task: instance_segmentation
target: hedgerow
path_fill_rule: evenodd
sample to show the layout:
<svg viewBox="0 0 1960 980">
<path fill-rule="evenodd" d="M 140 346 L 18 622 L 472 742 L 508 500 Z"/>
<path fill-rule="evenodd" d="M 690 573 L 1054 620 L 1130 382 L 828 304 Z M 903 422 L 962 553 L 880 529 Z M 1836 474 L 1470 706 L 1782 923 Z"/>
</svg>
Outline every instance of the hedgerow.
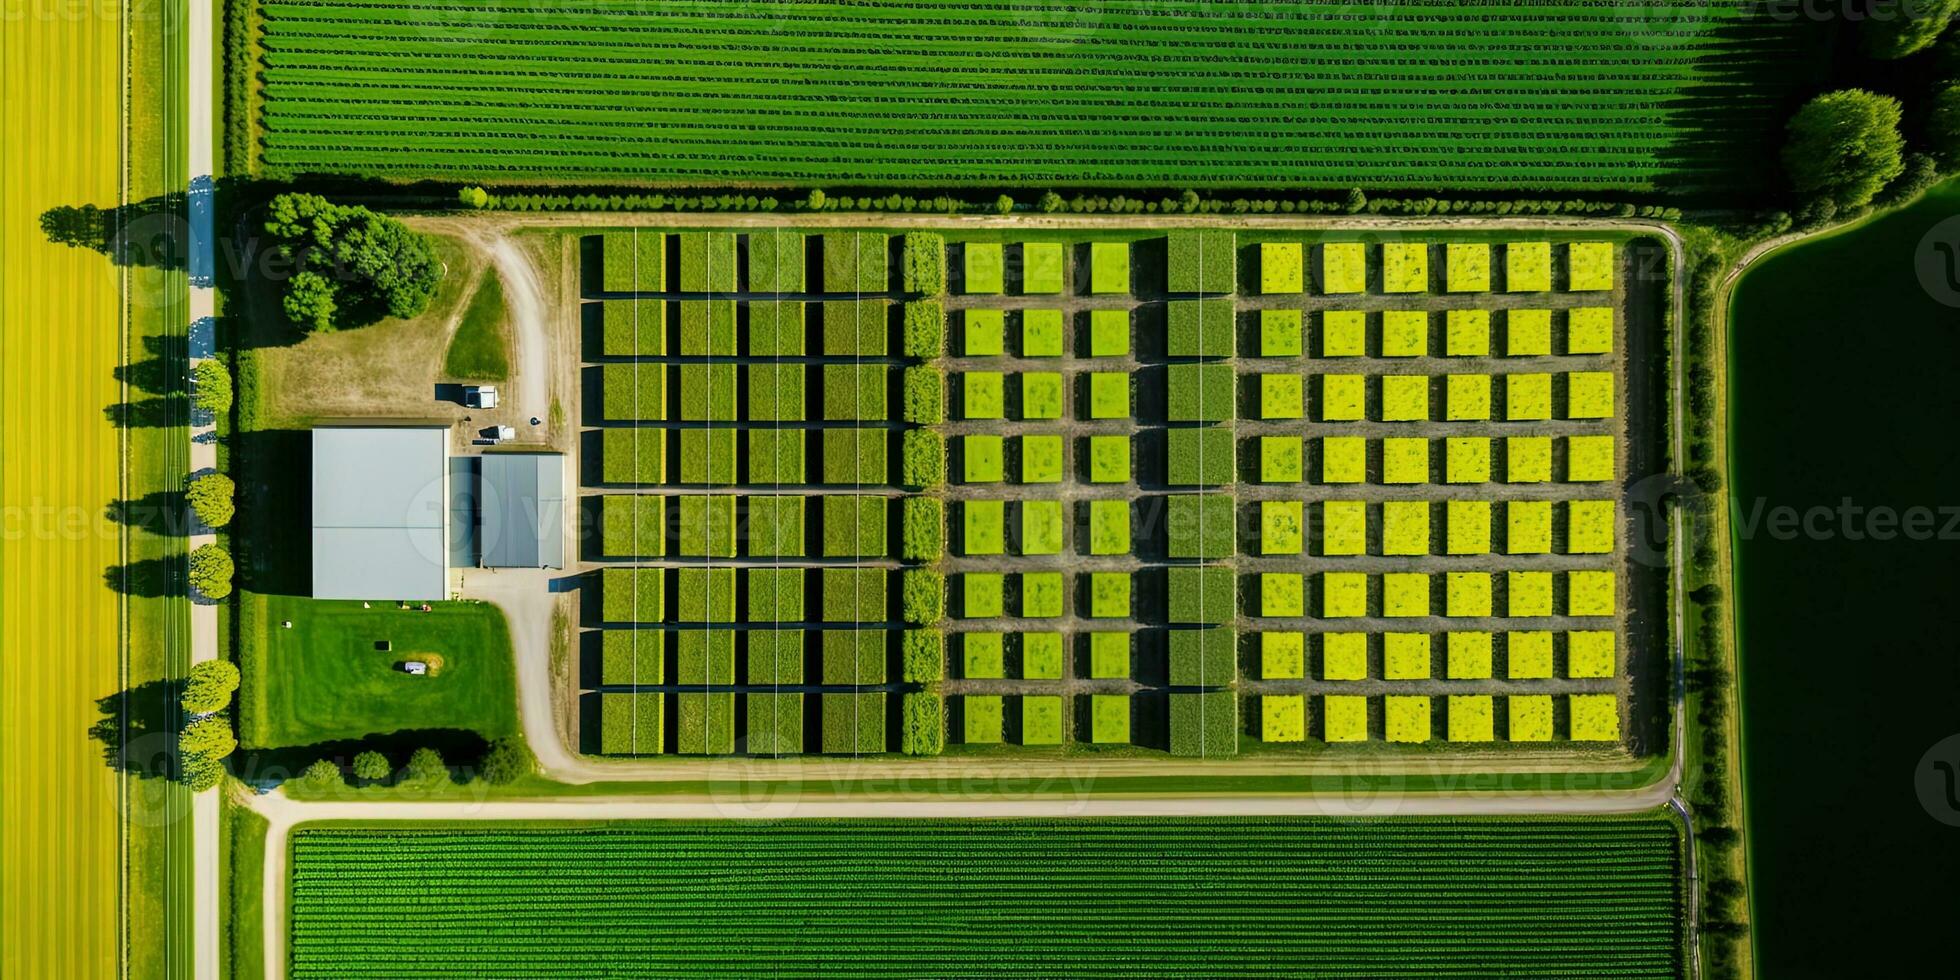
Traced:
<svg viewBox="0 0 1960 980">
<path fill-rule="evenodd" d="M 945 354 L 946 317 L 943 305 L 936 299 L 915 301 L 905 304 L 903 315 L 903 352 L 905 356 L 925 360 L 933 360 Z"/>
<path fill-rule="evenodd" d="M 901 679 L 908 683 L 935 685 L 945 680 L 945 637 L 942 631 L 935 629 L 910 629 L 903 632 L 901 639 Z"/>
<path fill-rule="evenodd" d="M 920 756 L 939 755 L 944 749 L 944 698 L 936 691 L 906 692 L 901 703 L 900 752 L 907 755 Z"/>
<path fill-rule="evenodd" d="M 946 292 L 945 256 L 946 250 L 944 236 L 934 232 L 913 232 L 905 235 L 903 241 L 903 288 L 905 292 L 938 297 Z"/>
<path fill-rule="evenodd" d="M 931 625 L 943 618 L 945 609 L 945 577 L 943 573 L 929 569 L 907 569 L 903 572 L 901 614 L 905 622 L 922 625 Z"/>
<path fill-rule="evenodd" d="M 946 452 L 944 436 L 935 430 L 913 429 L 902 432 L 901 463 L 901 484 L 909 488 L 924 489 L 939 486 L 945 479 Z"/>
<path fill-rule="evenodd" d="M 901 503 L 902 519 L 901 558 L 908 561 L 934 562 L 943 557 L 945 532 L 945 508 L 943 500 L 927 497 L 906 497 Z"/>
</svg>

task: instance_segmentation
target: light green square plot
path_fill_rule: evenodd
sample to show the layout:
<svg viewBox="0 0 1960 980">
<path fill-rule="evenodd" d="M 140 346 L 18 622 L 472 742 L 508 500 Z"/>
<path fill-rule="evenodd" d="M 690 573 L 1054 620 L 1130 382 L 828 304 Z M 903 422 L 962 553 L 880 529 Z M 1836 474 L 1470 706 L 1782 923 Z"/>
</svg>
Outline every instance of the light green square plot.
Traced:
<svg viewBox="0 0 1960 980">
<path fill-rule="evenodd" d="M 1550 679 L 1553 675 L 1553 634 L 1545 631 L 1515 631 L 1506 634 L 1506 677 L 1515 680 L 1533 680 Z"/>
<path fill-rule="evenodd" d="M 962 553 L 970 556 L 1001 555 L 1005 548 L 1005 501 L 970 500 L 961 502 L 962 520 Z"/>
<path fill-rule="evenodd" d="M 1380 354 L 1384 357 L 1424 357 L 1428 352 L 1429 317 L 1428 311 L 1412 310 L 1389 310 L 1382 313 L 1383 336 Z"/>
<path fill-rule="evenodd" d="M 1090 460 L 1089 471 L 1091 484 L 1117 484 L 1130 482 L 1132 472 L 1131 465 L 1131 445 L 1128 435 L 1091 436 L 1088 441 Z"/>
<path fill-rule="evenodd" d="M 1456 618 L 1488 617 L 1492 614 L 1493 604 L 1492 577 L 1487 572 L 1448 572 L 1445 576 L 1445 616 Z"/>
<path fill-rule="evenodd" d="M 1490 251 L 1488 245 L 1479 243 L 1451 243 L 1446 246 L 1446 288 L 1449 293 L 1487 292 L 1490 288 Z"/>
<path fill-rule="evenodd" d="M 1366 376 L 1356 374 L 1326 374 L 1320 376 L 1321 392 L 1319 414 L 1321 421 L 1359 421 L 1364 419 L 1366 402 Z"/>
<path fill-rule="evenodd" d="M 1546 617 L 1553 614 L 1553 581 L 1551 572 L 1531 571 L 1511 571 L 1506 573 L 1507 603 L 1507 615 L 1514 618 L 1529 617 Z"/>
<path fill-rule="evenodd" d="M 1367 503 L 1355 500 L 1324 501 L 1319 504 L 1322 530 L 1322 555 L 1332 557 L 1359 556 L 1366 554 L 1368 532 Z"/>
<path fill-rule="evenodd" d="M 1096 242 L 1091 245 L 1091 293 L 1097 295 L 1127 294 L 1131 292 L 1131 272 L 1130 249 L 1128 243 L 1118 242 Z"/>
<path fill-rule="evenodd" d="M 1304 501 L 1274 501 L 1260 501 L 1261 555 L 1302 555 L 1304 542 Z"/>
<path fill-rule="evenodd" d="M 1446 634 L 1446 678 L 1453 680 L 1486 680 L 1492 678 L 1493 648 L 1492 633 L 1476 631 L 1462 631 Z"/>
<path fill-rule="evenodd" d="M 1505 552 L 1512 555 L 1535 554 L 1549 554 L 1551 550 L 1552 525 L 1552 505 L 1550 501 L 1510 501 L 1505 503 L 1507 527 Z"/>
<path fill-rule="evenodd" d="M 999 744 L 1003 739 L 1003 697 L 998 695 L 966 695 L 961 697 L 963 720 L 963 744 Z"/>
<path fill-rule="evenodd" d="M 1567 314 L 1567 327 L 1565 351 L 1568 355 L 1601 355 L 1611 353 L 1614 345 L 1615 323 L 1613 309 L 1606 307 L 1583 307 L 1570 309 Z"/>
<path fill-rule="evenodd" d="M 963 418 L 971 420 L 997 420 L 1004 418 L 1004 375 L 1000 372 L 966 372 L 961 377 Z"/>
<path fill-rule="evenodd" d="M 1304 479 L 1303 439 L 1297 436 L 1266 436 L 1259 439 L 1261 464 L 1260 479 L 1262 483 L 1298 483 Z"/>
<path fill-rule="evenodd" d="M 1430 575 L 1426 573 L 1403 572 L 1399 573 L 1387 573 L 1382 576 L 1383 592 L 1383 616 L 1389 618 L 1419 618 L 1430 616 Z"/>
<path fill-rule="evenodd" d="M 1090 634 L 1090 679 L 1128 679 L 1131 673 L 1130 654 L 1130 634 L 1117 632 L 1096 632 Z"/>
<path fill-rule="evenodd" d="M 1600 482 L 1614 479 L 1616 471 L 1616 449 L 1614 437 L 1605 435 L 1595 436 L 1573 436 L 1566 439 L 1567 482 Z"/>
<path fill-rule="evenodd" d="M 1551 328 L 1552 311 L 1545 309 L 1511 309 L 1505 313 L 1506 355 L 1514 357 L 1525 356 L 1544 356 L 1552 353 Z"/>
<path fill-rule="evenodd" d="M 1452 437 L 1445 440 L 1445 481 L 1450 484 L 1471 484 L 1488 482 L 1490 478 L 1490 439 L 1483 437 Z"/>
<path fill-rule="evenodd" d="M 1003 292 L 1004 265 L 1003 247 L 1000 243 L 968 242 L 963 247 L 964 284 L 963 292 L 970 294 L 999 294 Z"/>
<path fill-rule="evenodd" d="M 1033 680 L 1059 680 L 1063 674 L 1065 644 L 1062 634 L 1053 632 L 1033 632 L 1021 634 L 1021 678 Z"/>
<path fill-rule="evenodd" d="M 1026 294 L 1060 294 L 1064 289 L 1065 247 L 1060 243 L 1044 242 L 1040 243 L 1025 243 L 1021 246 L 1023 259 L 1023 275 L 1022 292 Z"/>
<path fill-rule="evenodd" d="M 1567 585 L 1567 615 L 1575 617 L 1600 617 L 1613 615 L 1616 610 L 1616 580 L 1612 572 L 1599 570 L 1579 570 L 1566 573 Z"/>
<path fill-rule="evenodd" d="M 1130 351 L 1130 315 L 1128 310 L 1101 309 L 1090 311 L 1090 347 L 1089 356 L 1097 358 L 1127 356 Z"/>
<path fill-rule="evenodd" d="M 1429 440 L 1418 437 L 1391 437 L 1382 440 L 1383 456 L 1382 482 L 1386 484 L 1418 484 L 1427 483 L 1430 477 Z"/>
<path fill-rule="evenodd" d="M 1063 437 L 1059 435 L 1027 435 L 1020 437 L 1019 447 L 1021 456 L 1021 482 L 1025 484 L 1061 483 L 1064 472 L 1064 462 Z"/>
<path fill-rule="evenodd" d="M 1567 244 L 1568 272 L 1568 290 L 1573 291 L 1603 291 L 1614 289 L 1614 245 L 1606 242 L 1576 242 Z"/>
<path fill-rule="evenodd" d="M 1450 555 L 1487 555 L 1491 549 L 1491 501 L 1452 500 L 1445 503 L 1446 553 Z"/>
<path fill-rule="evenodd" d="M 1130 740 L 1130 700 L 1128 696 L 1119 694 L 1109 695 L 1099 694 L 1091 696 L 1091 740 L 1093 744 L 1128 744 Z"/>
<path fill-rule="evenodd" d="M 1368 635 L 1363 633 L 1335 632 L 1321 634 L 1321 679 L 1328 681 L 1356 681 L 1368 679 Z"/>
<path fill-rule="evenodd" d="M 1449 310 L 1445 315 L 1445 354 L 1452 357 L 1469 356 L 1488 356 L 1490 351 L 1491 318 L 1489 310 L 1476 309 L 1472 310 Z"/>
<path fill-rule="evenodd" d="M 1023 420 L 1050 420 L 1062 418 L 1066 399 L 1064 377 L 1060 372 L 1031 371 L 1020 374 L 1022 393 L 1020 413 Z"/>
<path fill-rule="evenodd" d="M 1383 524 L 1382 553 L 1387 556 L 1419 556 L 1430 554 L 1430 503 L 1426 501 L 1387 501 L 1382 504 Z"/>
<path fill-rule="evenodd" d="M 1613 549 L 1616 538 L 1616 502 L 1611 500 L 1576 500 L 1565 503 L 1567 521 L 1566 552 L 1570 554 L 1609 554 Z"/>
<path fill-rule="evenodd" d="M 1060 357 L 1064 355 L 1064 317 L 1062 311 L 1053 309 L 1030 309 L 1022 312 L 1022 355 L 1029 358 Z"/>
<path fill-rule="evenodd" d="M 1324 437 L 1320 440 L 1321 454 L 1321 482 L 1325 484 L 1351 484 L 1364 482 L 1366 478 L 1367 450 L 1365 437 Z M 1426 446 L 1424 450 L 1426 470 Z"/>
<path fill-rule="evenodd" d="M 1384 375 L 1381 380 L 1382 407 L 1381 416 L 1383 422 L 1410 422 L 1429 421 L 1429 398 L 1430 378 L 1425 375 Z"/>
<path fill-rule="evenodd" d="M 1329 572 L 1321 574 L 1321 617 L 1329 619 L 1363 617 L 1368 613 L 1368 574 L 1356 572 Z"/>
<path fill-rule="evenodd" d="M 1296 309 L 1269 309 L 1260 311 L 1260 357 L 1300 357 L 1304 352 L 1303 311 Z"/>
<path fill-rule="evenodd" d="M 1484 421 L 1491 417 L 1491 391 L 1490 376 L 1481 374 L 1452 374 L 1446 376 L 1445 385 L 1446 421 Z"/>
<path fill-rule="evenodd" d="M 1542 421 L 1551 419 L 1552 399 L 1552 377 L 1549 373 L 1506 374 L 1506 419 L 1512 421 Z"/>
<path fill-rule="evenodd" d="M 1573 372 L 1566 375 L 1567 398 L 1566 419 L 1602 419 L 1612 417 L 1614 413 L 1615 387 L 1613 373 L 1602 372 Z"/>
<path fill-rule="evenodd" d="M 1505 438 L 1506 458 L 1504 482 L 1524 484 L 1550 482 L 1552 469 L 1552 438 L 1547 436 L 1540 437 L 1524 436 Z"/>
<path fill-rule="evenodd" d="M 1096 572 L 1090 574 L 1090 609 L 1089 614 L 1091 618 L 1126 618 L 1130 616 L 1131 596 L 1131 580 L 1128 572 Z"/>
<path fill-rule="evenodd" d="M 1547 242 L 1509 242 L 1505 248 L 1506 291 L 1511 293 L 1528 292 L 1545 292 L 1551 290 L 1551 245 Z"/>
<path fill-rule="evenodd" d="M 1001 616 L 1004 611 L 1005 576 L 1000 573 L 966 573 L 961 576 L 961 613 L 964 618 L 992 618 Z"/>
<path fill-rule="evenodd" d="M 1089 417 L 1093 420 L 1123 419 L 1130 416 L 1130 375 L 1120 372 L 1093 372 L 1088 377 L 1090 410 Z"/>
<path fill-rule="evenodd" d="M 1124 500 L 1095 500 L 1088 503 L 1090 541 L 1089 554 L 1097 556 L 1123 555 L 1131 551 L 1131 519 L 1129 502 Z"/>
<path fill-rule="evenodd" d="M 1297 374 L 1261 374 L 1260 379 L 1260 390 L 1261 418 L 1267 420 L 1290 420 L 1302 418 L 1304 413 L 1304 378 Z"/>
<path fill-rule="evenodd" d="M 1413 680 L 1428 680 L 1431 675 L 1431 647 L 1429 634 L 1392 632 L 1383 635 L 1383 679 L 1392 681 Z"/>
<path fill-rule="evenodd" d="M 1360 357 L 1366 354 L 1367 315 L 1364 311 L 1342 310 L 1322 312 L 1321 319 L 1320 348 L 1322 357 Z"/>
<path fill-rule="evenodd" d="M 967 356 L 998 356 L 1005 353 L 1005 316 L 1003 311 L 998 309 L 968 309 L 962 313 L 962 351 Z"/>
<path fill-rule="evenodd" d="M 969 632 L 961 635 L 962 651 L 962 677 L 970 679 L 1000 679 L 1005 677 L 1004 660 L 1004 635 L 997 632 Z"/>
<path fill-rule="evenodd" d="M 1367 268 L 1365 244 L 1360 242 L 1339 242 L 1326 244 L 1321 247 L 1321 280 L 1322 292 L 1326 294 L 1360 294 L 1366 289 Z"/>
<path fill-rule="evenodd" d="M 1063 715 L 1063 697 L 1056 695 L 1025 695 L 1020 698 L 1021 708 L 1021 735 L 1020 744 L 1030 746 L 1050 746 L 1062 744 L 1064 732 Z"/>
<path fill-rule="evenodd" d="M 1024 555 L 1057 555 L 1062 552 L 1064 541 L 1064 519 L 1062 502 L 1053 500 L 1030 500 L 1019 503 L 1021 523 L 1020 553 Z"/>
<path fill-rule="evenodd" d="M 1567 634 L 1567 676 L 1574 679 L 1591 678 L 1610 678 L 1616 675 L 1616 645 L 1615 634 L 1609 631 L 1572 631 Z"/>
<path fill-rule="evenodd" d="M 1021 615 L 1025 618 L 1057 618 L 1064 614 L 1066 604 L 1064 576 L 1059 572 L 1029 572 L 1020 574 L 1021 600 Z"/>
<path fill-rule="evenodd" d="M 962 461 L 962 482 L 970 484 L 1003 482 L 1004 478 L 1004 437 L 995 435 L 970 435 L 961 437 Z"/>
<path fill-rule="evenodd" d="M 1391 242 L 1383 244 L 1384 291 L 1391 294 L 1421 293 L 1427 291 L 1429 282 L 1428 255 L 1429 249 L 1427 243 L 1411 242 Z"/>
<path fill-rule="evenodd" d="M 1269 243 L 1261 243 L 1260 250 L 1261 293 L 1266 294 L 1298 294 L 1304 289 L 1304 269 L 1303 246 L 1299 243 Z"/>
<path fill-rule="evenodd" d="M 1300 617 L 1305 615 L 1305 588 L 1303 575 L 1296 573 L 1265 573 L 1260 576 L 1261 582 L 1261 615 L 1267 617 Z"/>
<path fill-rule="evenodd" d="M 1305 669 L 1305 634 L 1298 632 L 1280 631 L 1262 633 L 1260 637 L 1261 659 L 1260 679 L 1267 680 L 1303 679 Z"/>
</svg>

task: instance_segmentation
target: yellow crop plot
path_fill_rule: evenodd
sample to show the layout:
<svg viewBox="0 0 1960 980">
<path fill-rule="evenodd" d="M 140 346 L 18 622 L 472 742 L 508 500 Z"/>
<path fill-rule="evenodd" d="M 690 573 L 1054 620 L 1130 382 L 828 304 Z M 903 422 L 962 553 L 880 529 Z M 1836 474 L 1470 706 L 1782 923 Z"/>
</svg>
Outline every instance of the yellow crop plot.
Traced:
<svg viewBox="0 0 1960 980">
<path fill-rule="evenodd" d="M 1368 736 L 1367 698 L 1362 696 L 1344 695 L 1328 695 L 1323 698 L 1322 724 L 1324 741 L 1331 743 L 1365 741 Z"/>
<path fill-rule="evenodd" d="M 1430 378 L 1425 375 L 1384 375 L 1381 380 L 1381 420 L 1387 422 L 1420 422 L 1429 420 L 1428 394 Z"/>
<path fill-rule="evenodd" d="M 1490 246 L 1483 244 L 1453 243 L 1446 246 L 1446 289 L 1451 293 L 1474 292 L 1487 292 L 1490 287 Z"/>
<path fill-rule="evenodd" d="M 1450 500 L 1446 502 L 1445 517 L 1447 543 L 1446 553 L 1452 555 L 1478 555 L 1490 553 L 1491 540 L 1491 501 Z"/>
<path fill-rule="evenodd" d="M 1321 320 L 1321 357 L 1356 357 L 1365 356 L 1367 314 L 1362 311 L 1343 310 L 1323 313 Z"/>
<path fill-rule="evenodd" d="M 1570 355 L 1594 355 L 1611 353 L 1614 339 L 1614 313 L 1611 308 L 1603 307 L 1572 308 L 1568 313 L 1565 352 Z"/>
<path fill-rule="evenodd" d="M 1261 633 L 1261 680 L 1303 679 L 1305 667 L 1305 633 L 1291 631 Z"/>
<path fill-rule="evenodd" d="M 1610 631 L 1574 631 L 1567 634 L 1567 676 L 1571 678 L 1607 678 L 1614 676 L 1616 665 L 1616 645 L 1615 634 Z"/>
<path fill-rule="evenodd" d="M 1446 421 L 1483 421 L 1490 419 L 1491 407 L 1491 391 L 1490 376 L 1482 374 L 1450 374 L 1445 377 Z"/>
<path fill-rule="evenodd" d="M 1329 294 L 1356 294 L 1364 292 L 1366 287 L 1366 259 L 1365 244 L 1359 242 L 1331 243 L 1322 246 L 1322 292 Z"/>
<path fill-rule="evenodd" d="M 1429 501 L 1388 501 L 1383 503 L 1383 554 L 1390 556 L 1415 556 L 1428 554 L 1430 545 Z M 1365 540 L 1365 523 L 1360 531 Z M 1337 505 L 1330 502 L 1327 506 L 1330 510 Z"/>
<path fill-rule="evenodd" d="M 1420 633 L 1386 633 L 1383 640 L 1384 662 L 1383 678 L 1387 680 L 1428 680 L 1431 675 L 1431 658 L 1430 635 Z"/>
<path fill-rule="evenodd" d="M 1328 484 L 1362 483 L 1366 475 L 1366 439 L 1362 437 L 1329 437 L 1321 439 L 1321 482 Z"/>
<path fill-rule="evenodd" d="M 1610 694 L 1575 694 L 1568 697 L 1570 738 L 1574 741 L 1619 741 L 1620 728 L 1617 696 Z"/>
<path fill-rule="evenodd" d="M 1305 697 L 1301 695 L 1269 695 L 1261 697 L 1262 713 L 1260 735 L 1264 742 L 1301 742 L 1304 738 L 1306 724 L 1305 717 Z"/>
<path fill-rule="evenodd" d="M 1322 679 L 1329 681 L 1354 681 L 1367 679 L 1368 635 L 1361 633 L 1322 633 Z"/>
<path fill-rule="evenodd" d="M 1364 418 L 1366 394 L 1366 378 L 1362 375 L 1328 374 L 1321 376 L 1321 394 L 1320 417 L 1322 421 L 1358 421 Z"/>
<path fill-rule="evenodd" d="M 1506 462 L 1505 483 L 1542 483 L 1551 481 L 1552 467 L 1552 439 L 1547 436 L 1524 436 L 1506 438 Z"/>
<path fill-rule="evenodd" d="M 1383 575 L 1383 616 L 1391 618 L 1420 618 L 1430 616 L 1430 577 L 1428 573 L 1392 572 Z"/>
<path fill-rule="evenodd" d="M 1365 554 L 1367 538 L 1367 504 L 1361 501 L 1325 501 L 1321 505 L 1322 537 L 1322 554 L 1328 556 L 1357 556 Z M 1384 506 L 1395 507 L 1396 503 L 1392 502 Z M 1427 506 L 1416 502 L 1417 507 Z"/>
<path fill-rule="evenodd" d="M 1429 458 L 1429 440 L 1418 437 L 1390 437 L 1382 440 L 1383 452 L 1383 482 L 1387 484 L 1419 484 L 1428 482 L 1430 473 Z"/>
<path fill-rule="evenodd" d="M 1450 437 L 1445 440 L 1445 480 L 1451 484 L 1471 484 L 1488 482 L 1490 478 L 1490 439 L 1486 437 Z"/>
<path fill-rule="evenodd" d="M 1431 733 L 1431 699 L 1427 696 L 1407 696 L 1389 695 L 1384 698 L 1385 737 L 1387 741 L 1395 743 L 1418 743 L 1430 741 Z"/>
<path fill-rule="evenodd" d="M 1486 680 L 1492 677 L 1492 657 L 1493 645 L 1491 632 L 1465 631 L 1447 633 L 1446 646 L 1446 676 L 1452 680 Z"/>
<path fill-rule="evenodd" d="M 96 701 L 116 695 L 124 686 L 120 596 L 106 584 L 122 560 L 120 527 L 102 516 L 121 496 L 122 437 L 104 413 L 126 400 L 116 374 L 125 357 L 119 272 L 99 251 L 52 242 L 42 233 L 42 216 L 57 208 L 119 205 L 124 147 L 120 99 L 124 31 L 114 8 L 83 7 L 69 15 L 39 8 L 10 8 L 0 35 L 0 67 L 7 95 L 0 105 L 0 283 L 0 503 L 11 516 L 0 544 L 0 743 L 0 868 L 0 973 L 10 977 L 117 977 L 123 969 L 120 779 L 88 732 L 103 716 Z"/>
<path fill-rule="evenodd" d="M 1344 572 L 1331 572 L 1322 574 L 1322 618 L 1360 617 L 1367 615 L 1368 576 L 1364 573 Z"/>
<path fill-rule="evenodd" d="M 1547 309 L 1514 309 L 1506 312 L 1506 356 L 1544 356 L 1552 353 L 1551 329 L 1551 311 Z"/>
<path fill-rule="evenodd" d="M 1383 245 L 1384 281 L 1384 291 L 1388 293 L 1411 293 L 1426 292 L 1428 285 L 1428 247 L 1427 243 L 1403 242 L 1391 242 Z"/>
<path fill-rule="evenodd" d="M 1569 272 L 1568 290 L 1573 291 L 1595 291 L 1610 290 L 1614 288 L 1613 245 L 1605 242 L 1576 242 L 1567 245 Z"/>
<path fill-rule="evenodd" d="M 1553 675 L 1553 637 L 1549 631 L 1519 631 L 1507 634 L 1506 642 L 1507 678 L 1515 680 L 1550 679 Z"/>
<path fill-rule="evenodd" d="M 1482 309 L 1451 310 L 1446 313 L 1446 335 L 1445 352 L 1447 356 L 1488 356 L 1490 349 L 1490 311 Z"/>
<path fill-rule="evenodd" d="M 1452 742 L 1492 742 L 1494 735 L 1493 698 L 1489 695 L 1453 695 L 1448 697 L 1446 702 L 1448 733 L 1448 740 Z"/>
<path fill-rule="evenodd" d="M 1567 482 L 1599 482 L 1613 480 L 1616 471 L 1614 436 L 1573 436 L 1566 439 L 1567 461 Z"/>
<path fill-rule="evenodd" d="M 1301 243 L 1269 243 L 1260 245 L 1261 263 L 1261 292 L 1265 294 L 1295 294 L 1302 292 L 1304 275 L 1303 252 Z"/>
<path fill-rule="evenodd" d="M 1536 242 L 1515 242 L 1505 245 L 1506 265 L 1506 292 L 1543 292 L 1551 290 L 1551 243 L 1540 241 Z"/>
<path fill-rule="evenodd" d="M 1509 738 L 1515 742 L 1545 742 L 1552 738 L 1552 704 L 1550 695 L 1513 695 L 1508 698 Z"/>
<path fill-rule="evenodd" d="M 1427 354 L 1428 342 L 1429 316 L 1428 311 L 1412 310 L 1389 310 L 1382 313 L 1383 335 L 1381 351 L 1383 357 L 1419 357 Z"/>
</svg>

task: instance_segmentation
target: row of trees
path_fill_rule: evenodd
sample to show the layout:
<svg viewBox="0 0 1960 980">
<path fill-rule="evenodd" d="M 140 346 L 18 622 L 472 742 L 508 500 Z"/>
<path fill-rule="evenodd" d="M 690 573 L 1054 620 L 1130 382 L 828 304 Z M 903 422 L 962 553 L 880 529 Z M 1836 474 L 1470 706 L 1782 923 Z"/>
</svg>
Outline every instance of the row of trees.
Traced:
<svg viewBox="0 0 1960 980">
<path fill-rule="evenodd" d="M 417 785 L 430 786 L 453 780 L 458 776 L 478 778 L 491 785 L 506 785 L 534 770 L 534 762 L 527 749 L 515 737 L 494 740 L 477 767 L 472 770 L 453 771 L 437 750 L 426 746 L 415 749 L 399 772 L 382 751 L 366 750 L 355 755 L 344 768 L 340 761 L 322 758 L 312 763 L 296 778 L 300 786 L 313 791 L 323 791 L 348 787 Z"/>
<path fill-rule="evenodd" d="M 181 776 L 193 791 L 202 791 L 217 785 L 224 773 L 224 759 L 235 751 L 237 742 L 227 713 L 240 682 L 239 669 L 229 661 L 213 660 L 193 664 L 179 698 L 184 717 L 178 740 L 178 765 Z"/>
</svg>

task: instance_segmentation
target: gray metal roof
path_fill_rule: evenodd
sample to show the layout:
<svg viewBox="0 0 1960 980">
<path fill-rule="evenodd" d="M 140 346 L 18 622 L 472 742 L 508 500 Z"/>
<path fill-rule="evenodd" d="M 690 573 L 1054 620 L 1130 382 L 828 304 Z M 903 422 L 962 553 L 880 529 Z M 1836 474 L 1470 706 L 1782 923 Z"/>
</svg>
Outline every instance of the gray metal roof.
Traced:
<svg viewBox="0 0 1960 980">
<path fill-rule="evenodd" d="M 312 548 L 313 596 L 326 599 L 388 599 L 434 601 L 447 597 L 447 429 L 442 427 L 347 427 L 317 427 L 312 434 Z"/>
<path fill-rule="evenodd" d="M 554 454 L 494 453 L 482 456 L 478 499 L 480 563 L 486 567 L 563 568 L 563 519 L 565 499 L 562 456 Z"/>
</svg>

